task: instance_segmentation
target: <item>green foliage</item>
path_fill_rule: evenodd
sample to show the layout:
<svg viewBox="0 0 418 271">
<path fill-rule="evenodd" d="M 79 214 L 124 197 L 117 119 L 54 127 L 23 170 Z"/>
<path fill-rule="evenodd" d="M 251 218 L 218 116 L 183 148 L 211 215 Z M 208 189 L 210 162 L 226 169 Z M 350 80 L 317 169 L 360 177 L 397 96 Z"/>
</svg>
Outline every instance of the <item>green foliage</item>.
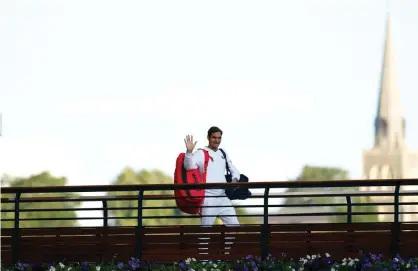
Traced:
<svg viewBox="0 0 418 271">
<path fill-rule="evenodd" d="M 352 222 L 378 222 L 378 215 L 375 214 L 371 215 L 356 215 L 352 214 Z M 377 207 L 372 205 L 368 205 L 370 206 L 352 206 L 352 213 L 361 212 L 377 212 Z M 359 203 L 372 203 L 372 201 L 370 197 L 352 197 L 352 204 Z M 347 221 L 347 216 L 334 216 L 330 218 L 330 222 L 335 223 L 342 223 Z M 347 212 L 347 207 L 337 206 L 336 208 L 335 206 L 335 211 L 343 213 Z"/>
<path fill-rule="evenodd" d="M 199 222 L 197 218 L 192 217 L 186 220 L 183 218 L 164 218 L 167 216 L 176 216 L 183 215 L 176 209 L 176 204 L 174 199 L 155 200 L 145 199 L 143 202 L 143 225 L 146 226 L 187 224 L 198 224 Z M 118 185 L 147 184 L 166 184 L 173 183 L 172 179 L 159 170 L 143 170 L 136 172 L 130 168 L 125 168 L 116 178 L 111 184 Z M 121 218 L 115 219 L 115 224 L 121 226 L 135 226 L 137 223 L 137 214 L 138 200 L 122 200 L 109 201 L 108 206 L 112 208 L 114 207 L 121 208 L 131 207 L 133 209 L 111 210 L 109 212 L 109 217 L 132 217 L 130 218 Z M 144 195 L 160 195 L 173 196 L 173 191 L 162 190 L 160 191 L 146 191 Z M 133 195 L 138 196 L 138 192 L 109 192 L 107 196 L 126 195 Z M 152 208 L 159 207 L 165 207 L 158 209 L 145 209 L 150 207 Z M 152 216 L 155 218 L 146 218 Z"/>
<path fill-rule="evenodd" d="M 21 210 L 20 213 L 20 219 L 33 219 L 58 217 L 67 218 L 72 218 L 72 220 L 46 220 L 20 221 L 20 227 L 24 228 L 31 227 L 53 227 L 76 226 L 78 225 L 76 212 L 72 210 L 68 211 L 24 211 L 24 209 L 50 209 L 77 208 L 80 204 L 80 202 L 73 201 L 71 202 L 36 202 L 32 203 L 26 202 L 21 202 L 19 205 Z M 31 176 L 27 178 L 10 178 L 7 182 L 8 186 L 13 187 L 29 187 L 52 186 L 64 186 L 68 183 L 66 177 L 54 177 L 48 172 L 41 172 L 40 174 Z M 45 198 L 50 197 L 74 197 L 79 195 L 75 193 L 28 193 L 20 195 L 22 199 L 32 197 L 41 197 Z M 2 221 L 5 219 L 14 219 L 14 212 L 2 212 L 1 228 L 9 228 L 13 227 L 13 221 Z M 2 203 L 1 208 L 4 210 L 9 209 L 14 210 L 14 203 Z M 14 199 L 13 195 L 8 194 L 7 197 Z M 4 193 L 2 197 L 7 196 Z"/>
<path fill-rule="evenodd" d="M 200 220 L 198 216 L 189 215 L 182 212 L 176 207 L 176 203 L 174 199 L 155 200 L 147 199 L 143 202 L 143 208 L 153 208 L 155 209 L 143 209 L 143 225 L 146 226 L 169 225 L 200 225 Z M 139 172 L 135 172 L 132 168 L 125 168 L 116 178 L 111 184 L 118 185 L 147 184 L 173 184 L 173 179 L 159 170 L 140 170 Z M 109 201 L 108 206 L 112 208 L 116 207 L 119 208 L 133 207 L 132 209 L 112 210 L 109 211 L 109 217 L 132 217 L 128 219 L 124 218 L 120 218 L 113 220 L 116 225 L 125 226 L 135 226 L 137 222 L 137 212 L 138 200 L 118 200 L 116 201 Z M 159 191 L 146 191 L 144 195 L 159 195 L 174 196 L 174 192 L 170 190 L 161 190 Z M 137 196 L 139 192 L 109 192 L 107 196 L 124 195 L 133 195 Z M 256 223 L 254 218 L 249 217 L 240 217 L 240 223 Z M 245 214 L 246 212 L 240 208 L 236 208 L 237 214 Z M 168 216 L 178 216 L 178 218 L 165 218 Z M 146 218 L 151 216 L 153 218 Z"/>
<path fill-rule="evenodd" d="M 349 179 L 349 175 L 347 171 L 343 169 L 332 167 L 320 167 L 305 165 L 296 180 L 299 181 L 320 181 L 341 180 L 345 180 Z M 310 197 L 308 198 L 289 198 L 286 202 L 286 204 L 300 204 L 305 203 L 318 204 L 341 203 L 346 203 L 345 198 L 339 197 Z M 288 192 L 307 192 L 312 193 L 331 192 L 348 191 L 346 190 L 355 191 L 359 191 L 359 188 L 346 188 L 336 187 L 334 188 L 293 188 L 288 190 Z M 378 221 L 377 215 L 352 215 L 352 222 L 373 222 Z M 352 206 L 352 212 L 377 212 L 377 206 Z M 346 222 L 348 216 L 342 215 L 330 217 L 329 222 Z M 370 197 L 352 197 L 352 203 L 360 203 L 371 202 Z M 331 208 L 330 212 L 341 212 L 345 213 L 348 209 L 344 206 L 336 206 Z"/>
<path fill-rule="evenodd" d="M 344 180 L 348 179 L 349 175 L 347 171 L 342 169 L 331 167 L 320 167 L 305 165 L 296 180 L 305 181 L 316 181 L 339 180 Z"/>
<path fill-rule="evenodd" d="M 302 168 L 302 170 L 298 177 L 297 175 L 296 181 L 317 181 L 340 180 L 344 180 L 348 179 L 348 172 L 342 169 L 330 167 L 318 167 L 306 165 Z M 329 203 L 331 199 L 324 197 L 315 197 L 313 198 L 290 198 L 285 202 L 288 204 L 299 204 L 307 202 L 318 204 L 322 204 Z M 290 188 L 287 192 L 300 192 L 319 193 L 324 191 L 324 188 Z M 338 191 L 342 191 L 344 188 L 327 188 L 325 191 L 331 192 Z"/>
</svg>

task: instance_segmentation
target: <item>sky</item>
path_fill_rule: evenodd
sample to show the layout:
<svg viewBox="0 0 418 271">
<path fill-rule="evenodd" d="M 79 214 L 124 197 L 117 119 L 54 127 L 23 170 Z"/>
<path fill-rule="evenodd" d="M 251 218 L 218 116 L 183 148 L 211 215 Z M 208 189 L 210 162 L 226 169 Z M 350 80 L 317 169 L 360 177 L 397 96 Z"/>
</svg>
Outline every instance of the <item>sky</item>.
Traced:
<svg viewBox="0 0 418 271">
<path fill-rule="evenodd" d="M 206 143 L 206 132 L 211 125 L 219 126 L 224 132 L 222 144 L 236 166 L 253 181 L 282 181 L 296 177 L 304 165 L 331 166 L 348 170 L 352 179 L 362 178 L 362 152 L 373 146 L 373 125 L 377 103 L 383 54 L 386 12 L 391 13 L 397 72 L 404 115 L 407 121 L 407 143 L 413 149 L 418 149 L 418 84 L 416 66 L 418 59 L 418 0 L 385 1 L 379 0 L 354 0 L 210 1 L 109 1 L 105 0 L 73 1 L 8 1 L 0 2 L 0 112 L 2 116 L 2 131 L 0 139 L 0 174 L 25 177 L 46 170 L 57 176 L 67 176 L 71 185 L 109 184 L 128 165 L 136 170 L 157 168 L 172 176 L 177 155 L 185 149 L 183 138 L 192 133 L 202 148 Z"/>
</svg>

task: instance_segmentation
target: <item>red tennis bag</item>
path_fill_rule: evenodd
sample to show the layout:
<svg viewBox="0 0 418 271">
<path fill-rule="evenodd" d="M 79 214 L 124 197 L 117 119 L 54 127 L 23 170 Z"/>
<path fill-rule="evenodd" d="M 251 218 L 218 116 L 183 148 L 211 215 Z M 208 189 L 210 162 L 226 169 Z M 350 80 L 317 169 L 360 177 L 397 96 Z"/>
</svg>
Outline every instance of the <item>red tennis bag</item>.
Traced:
<svg viewBox="0 0 418 271">
<path fill-rule="evenodd" d="M 207 151 L 202 149 L 204 153 L 204 170 L 203 177 L 198 168 L 190 170 L 186 170 L 183 163 L 184 161 L 185 153 L 180 153 L 176 160 L 176 165 L 174 175 L 174 183 L 177 184 L 200 183 L 206 183 L 206 178 L 207 168 L 209 160 L 209 155 Z M 178 209 L 185 213 L 192 214 L 200 214 L 205 194 L 205 189 L 182 190 L 176 189 L 174 192 L 176 198 L 176 202 Z"/>
</svg>

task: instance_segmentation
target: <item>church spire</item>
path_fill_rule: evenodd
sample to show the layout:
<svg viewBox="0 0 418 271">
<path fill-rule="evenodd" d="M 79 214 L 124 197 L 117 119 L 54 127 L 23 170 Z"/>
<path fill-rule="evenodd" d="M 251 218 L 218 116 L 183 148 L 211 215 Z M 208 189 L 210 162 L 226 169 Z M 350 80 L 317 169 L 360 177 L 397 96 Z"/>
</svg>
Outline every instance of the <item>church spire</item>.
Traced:
<svg viewBox="0 0 418 271">
<path fill-rule="evenodd" d="M 395 58 L 393 45 L 392 43 L 391 20 L 390 15 L 388 12 L 386 22 L 386 38 L 384 50 L 383 63 L 381 74 L 380 90 L 377 114 L 375 121 L 375 147 L 378 147 L 390 150 L 404 148 L 405 143 L 404 138 L 404 120 L 401 111 L 400 92 L 397 79 Z"/>
</svg>

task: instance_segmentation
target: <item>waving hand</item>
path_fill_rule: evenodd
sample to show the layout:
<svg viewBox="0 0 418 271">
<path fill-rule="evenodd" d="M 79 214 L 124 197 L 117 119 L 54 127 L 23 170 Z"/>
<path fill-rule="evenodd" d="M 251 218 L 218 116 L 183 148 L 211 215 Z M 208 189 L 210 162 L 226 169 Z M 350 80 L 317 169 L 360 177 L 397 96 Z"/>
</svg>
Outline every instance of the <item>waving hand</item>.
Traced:
<svg viewBox="0 0 418 271">
<path fill-rule="evenodd" d="M 192 153 L 197 143 L 197 142 L 196 140 L 193 144 L 193 136 L 189 135 L 187 135 L 184 141 L 186 146 L 187 152 Z"/>
</svg>

